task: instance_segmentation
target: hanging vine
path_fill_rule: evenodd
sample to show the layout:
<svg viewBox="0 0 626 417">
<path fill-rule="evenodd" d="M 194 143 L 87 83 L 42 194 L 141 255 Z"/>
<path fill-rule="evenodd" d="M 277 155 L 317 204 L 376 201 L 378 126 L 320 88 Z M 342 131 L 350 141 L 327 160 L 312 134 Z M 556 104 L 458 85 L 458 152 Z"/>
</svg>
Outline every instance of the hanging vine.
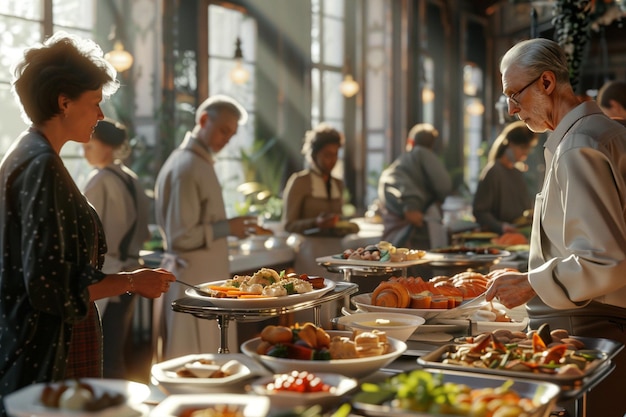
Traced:
<svg viewBox="0 0 626 417">
<path fill-rule="evenodd" d="M 568 61 L 570 81 L 575 91 L 579 81 L 580 69 L 586 44 L 590 37 L 591 11 L 593 7 L 593 1 L 587 0 L 558 0 L 555 4 L 554 15 L 552 22 L 555 27 L 555 39 L 565 51 Z"/>
</svg>

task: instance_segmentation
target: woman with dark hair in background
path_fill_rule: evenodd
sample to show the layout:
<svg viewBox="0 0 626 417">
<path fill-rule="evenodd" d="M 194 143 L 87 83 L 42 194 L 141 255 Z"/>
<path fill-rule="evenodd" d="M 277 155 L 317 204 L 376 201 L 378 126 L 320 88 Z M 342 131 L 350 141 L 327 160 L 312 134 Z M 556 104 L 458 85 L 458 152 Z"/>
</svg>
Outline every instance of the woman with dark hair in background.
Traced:
<svg viewBox="0 0 626 417">
<path fill-rule="evenodd" d="M 617 81 L 613 80 L 606 83 L 601 87 L 598 93 L 597 102 L 604 113 L 611 118 L 626 126 L 626 82 L 622 81 Z"/>
<path fill-rule="evenodd" d="M 113 120 L 105 119 L 99 121 L 89 142 L 83 144 L 85 159 L 95 168 L 89 175 L 83 192 L 98 214 L 103 225 L 108 251 L 105 256 L 102 271 L 106 273 L 114 273 L 133 270 L 139 267 L 139 252 L 150 236 L 148 227 L 149 209 L 149 200 L 135 173 L 121 162 L 130 154 L 126 128 Z M 104 360 L 104 377 L 111 378 L 127 379 L 125 351 L 126 343 L 131 330 L 136 295 L 128 293 L 102 299 L 96 302 L 102 317 Z"/>
<path fill-rule="evenodd" d="M 526 212 L 532 209 L 533 204 L 523 172 L 518 168 L 526 169 L 524 162 L 539 138 L 529 129 L 523 121 L 517 121 L 508 125 L 495 140 L 489 152 L 487 165 L 482 170 L 473 202 L 473 214 L 483 230 L 500 234 L 518 231 L 514 223 L 516 219 L 523 217 Z"/>
<path fill-rule="evenodd" d="M 116 71 L 104 60 L 102 50 L 94 42 L 61 32 L 39 45 L 27 50 L 15 70 L 14 90 L 32 126 L 18 137 L 0 164 L 0 335 L 0 414 L 4 414 L 2 396 L 34 383 L 76 378 L 102 376 L 102 337 L 99 317 L 94 300 L 130 292 L 153 298 L 159 297 L 176 278 L 165 270 L 140 269 L 132 272 L 105 274 L 101 269 L 107 248 L 100 220 L 72 179 L 59 155 L 62 148 L 69 141 L 87 143 L 97 123 L 104 118 L 100 105 L 103 99 L 117 90 Z"/>
<path fill-rule="evenodd" d="M 323 123 L 312 130 L 306 132 L 302 152 L 305 157 L 307 168 L 294 174 L 288 179 L 283 194 L 284 208 L 282 221 L 287 232 L 305 234 L 296 257 L 295 266 L 296 271 L 313 275 L 325 275 L 327 271 L 315 262 L 315 258 L 342 252 L 341 237 L 335 228 L 342 214 L 344 184 L 342 180 L 333 176 L 332 173 L 338 160 L 339 150 L 344 142 L 340 132 L 327 124 Z"/>
</svg>

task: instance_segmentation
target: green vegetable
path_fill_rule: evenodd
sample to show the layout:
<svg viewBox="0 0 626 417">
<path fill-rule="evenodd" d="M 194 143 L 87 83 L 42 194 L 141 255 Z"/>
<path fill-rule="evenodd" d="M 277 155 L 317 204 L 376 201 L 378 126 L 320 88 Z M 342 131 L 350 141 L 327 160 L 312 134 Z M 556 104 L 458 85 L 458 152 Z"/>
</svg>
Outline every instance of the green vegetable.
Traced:
<svg viewBox="0 0 626 417">
<path fill-rule="evenodd" d="M 266 355 L 274 357 L 283 358 L 287 358 L 288 352 L 287 348 L 285 345 L 281 344 L 275 344 L 266 354 Z"/>
<path fill-rule="evenodd" d="M 291 295 L 295 293 L 295 288 L 293 283 L 289 282 L 289 283 L 283 285 L 283 286 L 286 290 L 288 295 Z"/>
</svg>

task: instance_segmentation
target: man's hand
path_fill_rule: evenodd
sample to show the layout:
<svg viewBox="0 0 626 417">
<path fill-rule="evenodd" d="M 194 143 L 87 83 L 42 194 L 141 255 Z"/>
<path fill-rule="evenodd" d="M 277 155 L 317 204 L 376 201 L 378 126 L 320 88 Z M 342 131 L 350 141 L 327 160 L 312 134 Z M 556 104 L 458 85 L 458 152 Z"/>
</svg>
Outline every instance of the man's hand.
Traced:
<svg viewBox="0 0 626 417">
<path fill-rule="evenodd" d="M 404 212 L 404 216 L 407 221 L 414 225 L 418 227 L 423 227 L 424 222 L 423 218 L 423 214 L 421 211 L 417 210 L 405 210 Z"/>
<path fill-rule="evenodd" d="M 513 271 L 509 269 L 499 269 L 491 272 L 487 275 L 490 280 L 486 294 L 486 300 L 489 301 L 496 299 L 507 308 L 513 308 L 526 303 L 536 295 L 528 280 L 527 274 L 517 271 Z"/>
<path fill-rule="evenodd" d="M 228 218 L 228 222 L 230 230 L 230 235 L 235 236 L 240 239 L 242 239 L 250 235 L 249 229 L 257 224 L 257 218 L 254 216 L 241 216 L 229 219 Z"/>
</svg>

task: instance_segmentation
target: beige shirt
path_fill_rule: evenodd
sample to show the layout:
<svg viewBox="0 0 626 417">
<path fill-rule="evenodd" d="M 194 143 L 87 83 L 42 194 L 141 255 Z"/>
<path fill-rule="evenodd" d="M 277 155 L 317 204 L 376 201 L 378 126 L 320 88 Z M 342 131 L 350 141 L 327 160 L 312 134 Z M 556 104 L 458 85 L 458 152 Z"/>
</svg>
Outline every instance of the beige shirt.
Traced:
<svg viewBox="0 0 626 417">
<path fill-rule="evenodd" d="M 83 192 L 86 197 L 96 210 L 103 224 L 107 245 L 107 252 L 102 270 L 106 273 L 115 273 L 139 266 L 138 259 L 139 252 L 151 235 L 148 229 L 149 207 L 149 200 L 135 173 L 118 161 L 104 169 L 95 169 L 90 173 Z M 124 262 L 120 258 L 120 244 L 134 223 L 135 225 L 133 235 L 128 248 L 128 258 Z M 135 199 L 130 193 L 127 185 L 122 178 L 130 179 L 135 190 Z M 108 169 L 114 170 L 117 174 Z"/>
<path fill-rule="evenodd" d="M 542 190 L 536 197 L 529 263 L 529 281 L 538 295 L 528 303 L 530 313 L 545 311 L 545 305 L 559 310 L 583 307 L 593 300 L 603 303 L 626 308 L 626 128 L 606 117 L 595 102 L 584 102 L 567 114 L 546 142 L 546 174 Z"/>
</svg>

